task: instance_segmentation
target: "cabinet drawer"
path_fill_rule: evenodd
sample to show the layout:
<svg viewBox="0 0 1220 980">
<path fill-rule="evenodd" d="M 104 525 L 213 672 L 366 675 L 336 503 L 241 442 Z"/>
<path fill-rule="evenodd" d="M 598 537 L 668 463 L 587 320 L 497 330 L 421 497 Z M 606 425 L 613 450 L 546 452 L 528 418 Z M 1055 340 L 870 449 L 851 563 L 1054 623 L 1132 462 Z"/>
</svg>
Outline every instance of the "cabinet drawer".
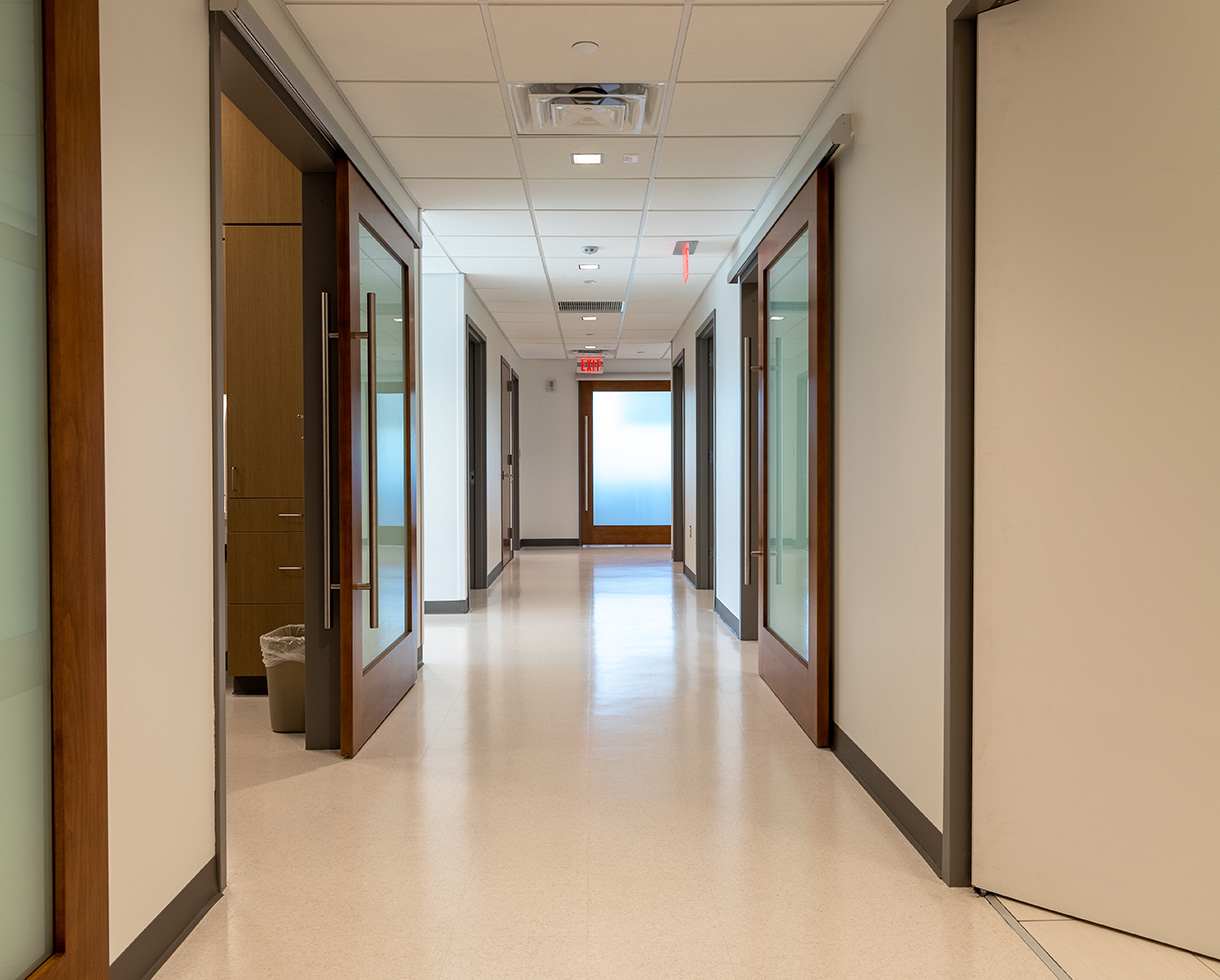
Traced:
<svg viewBox="0 0 1220 980">
<path fill-rule="evenodd" d="M 241 498 L 229 497 L 227 504 L 227 528 L 229 532 L 304 531 L 304 498 Z"/>
<path fill-rule="evenodd" d="M 238 532 L 227 535 L 227 598 L 230 603 L 302 603 L 304 599 L 304 535 L 300 532 Z"/>
<path fill-rule="evenodd" d="M 230 675 L 241 676 L 260 676 L 265 674 L 259 642 L 260 636 L 278 627 L 304 623 L 304 606 L 299 604 L 230 604 L 227 609 L 227 670 Z"/>
</svg>

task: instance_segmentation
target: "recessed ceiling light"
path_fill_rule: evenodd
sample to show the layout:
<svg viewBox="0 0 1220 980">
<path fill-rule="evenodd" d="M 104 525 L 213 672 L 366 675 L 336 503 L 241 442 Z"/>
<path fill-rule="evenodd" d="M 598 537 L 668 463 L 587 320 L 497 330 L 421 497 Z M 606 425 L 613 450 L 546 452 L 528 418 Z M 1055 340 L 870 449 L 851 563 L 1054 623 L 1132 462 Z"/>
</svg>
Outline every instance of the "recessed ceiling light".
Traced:
<svg viewBox="0 0 1220 980">
<path fill-rule="evenodd" d="M 578 269 L 584 271 L 592 271 L 597 270 L 600 268 L 599 264 L 593 263 L 587 264 L 578 264 Z"/>
<path fill-rule="evenodd" d="M 596 349 L 596 345 L 585 345 L 585 349 L 590 350 L 594 350 Z"/>
<path fill-rule="evenodd" d="M 785 318 L 782 316 L 772 316 L 771 315 L 770 320 L 775 321 L 779 320 L 783 320 Z"/>
<path fill-rule="evenodd" d="M 571 153 L 572 163 L 578 165 L 600 165 L 603 161 L 603 154 L 599 153 Z"/>
<path fill-rule="evenodd" d="M 574 42 L 572 48 L 575 52 L 583 54 L 591 54 L 597 51 L 599 46 L 596 42 L 585 40 Z"/>
<path fill-rule="evenodd" d="M 594 316 L 582 316 L 582 321 L 596 321 L 598 317 Z"/>
</svg>

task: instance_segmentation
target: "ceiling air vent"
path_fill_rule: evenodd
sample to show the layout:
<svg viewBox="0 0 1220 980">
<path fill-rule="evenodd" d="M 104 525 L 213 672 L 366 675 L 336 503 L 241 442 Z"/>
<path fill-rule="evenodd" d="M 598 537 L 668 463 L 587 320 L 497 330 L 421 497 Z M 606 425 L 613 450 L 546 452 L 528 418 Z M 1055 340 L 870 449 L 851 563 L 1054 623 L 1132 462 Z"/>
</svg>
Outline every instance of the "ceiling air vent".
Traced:
<svg viewBox="0 0 1220 980">
<path fill-rule="evenodd" d="M 559 301 L 558 306 L 560 312 L 605 312 L 622 313 L 623 301 Z"/>
<path fill-rule="evenodd" d="M 638 135 L 655 133 L 660 112 L 662 83 L 524 83 L 509 85 L 518 135 Z"/>
</svg>

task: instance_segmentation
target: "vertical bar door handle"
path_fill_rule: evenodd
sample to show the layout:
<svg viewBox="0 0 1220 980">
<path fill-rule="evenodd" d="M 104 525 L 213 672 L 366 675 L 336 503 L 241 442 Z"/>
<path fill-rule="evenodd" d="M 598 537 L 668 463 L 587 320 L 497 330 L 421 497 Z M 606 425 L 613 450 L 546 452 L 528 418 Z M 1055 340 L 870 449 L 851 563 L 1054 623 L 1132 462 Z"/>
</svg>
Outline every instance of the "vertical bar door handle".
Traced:
<svg viewBox="0 0 1220 980">
<path fill-rule="evenodd" d="M 230 494 L 236 494 L 236 486 L 237 470 L 236 466 L 230 466 Z"/>
<path fill-rule="evenodd" d="M 329 326 L 329 294 L 321 292 L 321 324 L 322 346 L 321 379 L 322 479 L 323 575 L 324 586 L 323 597 L 323 629 L 332 629 L 332 592 L 333 588 L 331 560 L 330 446 L 329 370 L 330 331 Z"/>
<path fill-rule="evenodd" d="M 368 436 L 369 458 L 368 487 L 369 509 L 369 565 L 370 569 L 369 624 L 370 629 L 379 629 L 378 544 L 377 446 L 376 368 L 376 294 L 370 290 L 366 296 L 368 327 Z"/>
<path fill-rule="evenodd" d="M 590 509 L 590 499 L 593 465 L 591 439 L 591 415 L 585 415 L 585 448 L 587 460 L 585 488 L 585 510 L 587 513 Z"/>
<path fill-rule="evenodd" d="M 743 358 L 742 383 L 744 418 L 743 431 L 743 532 L 744 584 L 749 587 L 752 582 L 752 572 L 753 558 L 751 554 L 752 494 L 752 466 L 750 421 L 751 409 L 751 383 L 752 379 L 750 351 L 751 343 L 748 337 L 743 339 Z"/>
</svg>

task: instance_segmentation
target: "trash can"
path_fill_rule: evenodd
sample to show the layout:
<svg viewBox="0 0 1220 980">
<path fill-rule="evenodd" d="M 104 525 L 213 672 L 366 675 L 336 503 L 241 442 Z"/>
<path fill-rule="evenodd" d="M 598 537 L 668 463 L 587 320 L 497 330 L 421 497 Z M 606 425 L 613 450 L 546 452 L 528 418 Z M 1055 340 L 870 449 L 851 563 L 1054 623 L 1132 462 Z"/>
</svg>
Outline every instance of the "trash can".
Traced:
<svg viewBox="0 0 1220 980">
<path fill-rule="evenodd" d="M 268 699 L 272 731 L 282 733 L 297 733 L 305 731 L 305 627 L 301 625 L 287 625 L 260 636 L 260 648 L 267 675 Z"/>
</svg>

